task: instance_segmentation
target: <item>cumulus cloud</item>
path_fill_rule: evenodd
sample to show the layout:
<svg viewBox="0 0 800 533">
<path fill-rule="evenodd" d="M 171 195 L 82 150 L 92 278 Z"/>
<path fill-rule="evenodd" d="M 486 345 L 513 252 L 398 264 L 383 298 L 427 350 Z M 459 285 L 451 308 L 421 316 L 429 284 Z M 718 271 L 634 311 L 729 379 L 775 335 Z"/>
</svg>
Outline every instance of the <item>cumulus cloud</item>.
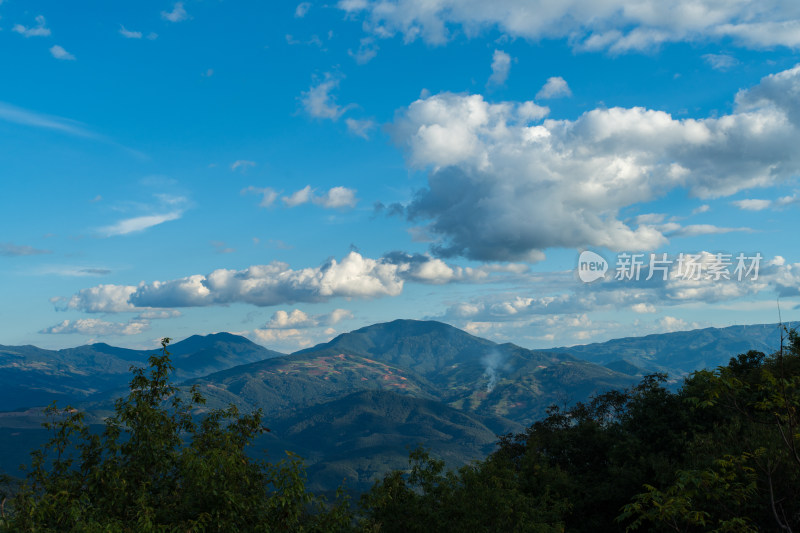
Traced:
<svg viewBox="0 0 800 533">
<path fill-rule="evenodd" d="M 298 309 L 294 309 L 289 312 L 281 310 L 275 312 L 270 320 L 265 324 L 265 329 L 280 329 L 307 328 L 334 325 L 343 320 L 353 318 L 353 314 L 349 310 L 343 309 L 336 309 L 329 313 L 311 316 Z"/>
<path fill-rule="evenodd" d="M 44 16 L 39 15 L 35 18 L 36 26 L 30 28 L 20 24 L 17 24 L 12 27 L 12 31 L 20 34 L 26 37 L 48 36 L 51 34 L 51 30 L 46 27 L 46 21 Z"/>
<path fill-rule="evenodd" d="M 286 206 L 290 208 L 311 202 L 325 208 L 351 208 L 356 206 L 358 200 L 355 196 L 356 190 L 340 186 L 334 187 L 322 194 L 315 194 L 315 190 L 308 185 L 288 196 L 281 197 Z"/>
<path fill-rule="evenodd" d="M 660 319 L 657 322 L 659 328 L 666 333 L 678 331 L 685 331 L 697 326 L 691 325 L 682 319 L 670 316 L 666 316 Z"/>
<path fill-rule="evenodd" d="M 488 81 L 488 85 L 503 85 L 507 80 L 510 70 L 512 60 L 510 55 L 500 50 L 494 50 L 491 66 L 492 73 Z"/>
<path fill-rule="evenodd" d="M 442 93 L 417 100 L 399 114 L 392 127 L 393 140 L 405 150 L 409 166 L 428 171 L 428 184 L 405 209 L 410 221 L 425 221 L 427 232 L 440 238 L 431 249 L 441 257 L 460 256 L 481 260 L 541 260 L 543 250 L 553 247 L 602 247 L 614 250 L 654 250 L 668 242 L 664 230 L 681 235 L 676 225 L 660 229 L 653 224 L 642 223 L 634 227 L 618 219 L 620 209 L 653 200 L 680 186 L 701 199 L 726 196 L 748 188 L 775 185 L 800 173 L 800 154 L 792 141 L 800 136 L 800 66 L 762 79 L 759 85 L 736 95 L 736 105 L 732 114 L 701 119 L 676 119 L 666 112 L 637 107 L 590 110 L 574 120 L 533 119 L 541 108 L 530 102 L 489 103 L 480 95 Z M 684 235 L 703 228 L 684 229 Z"/>
<path fill-rule="evenodd" d="M 43 334 L 79 334 L 95 336 L 105 336 L 134 335 L 139 334 L 149 329 L 150 325 L 149 321 L 145 320 L 132 320 L 126 323 L 110 322 L 98 319 L 90 318 L 88 319 L 65 320 L 60 323 L 40 331 Z"/>
<path fill-rule="evenodd" d="M 281 262 L 251 266 L 242 270 L 217 269 L 207 275 L 198 274 L 167 281 L 142 282 L 138 285 L 100 285 L 82 290 L 68 298 L 54 298 L 52 301 L 58 310 L 80 310 L 91 313 L 110 313 L 140 311 L 144 309 L 194 307 L 243 303 L 261 306 L 322 302 L 335 298 L 375 298 L 400 295 L 406 281 L 434 284 L 463 281 L 468 282 L 482 282 L 498 276 L 505 278 L 527 272 L 527 266 L 518 264 L 485 265 L 475 268 L 450 266 L 435 258 L 398 252 L 379 259 L 365 257 L 356 252 L 351 252 L 340 261 L 332 259 L 318 267 L 295 270 Z M 331 325 L 346 317 L 341 310 L 334 313 L 326 325 Z"/>
<path fill-rule="evenodd" d="M 288 196 L 283 197 L 282 200 L 286 205 L 288 207 L 295 207 L 311 201 L 312 190 L 309 184 L 303 188 L 295 192 Z"/>
<path fill-rule="evenodd" d="M 168 21 L 173 22 L 179 22 L 188 19 L 188 14 L 183 6 L 183 2 L 176 2 L 173 6 L 172 12 L 162 11 L 161 14 L 162 18 Z"/>
<path fill-rule="evenodd" d="M 340 77 L 326 73 L 322 80 L 310 87 L 308 91 L 302 93 L 301 102 L 306 112 L 311 116 L 315 118 L 323 118 L 333 120 L 337 120 L 348 110 L 350 106 L 339 106 L 331 92 L 337 88 L 340 81 Z"/>
<path fill-rule="evenodd" d="M 760 199 L 742 199 L 744 200 L 733 201 L 732 204 L 743 210 L 760 211 L 766 209 L 770 207 L 772 203 L 770 200 Z"/>
<path fill-rule="evenodd" d="M 308 2 L 302 2 L 296 6 L 295 11 L 295 17 L 299 18 L 303 18 L 307 14 L 311 7 L 311 4 Z"/>
<path fill-rule="evenodd" d="M 796 48 L 800 45 L 800 8 L 794 0 L 745 0 L 738 2 L 720 2 L 713 0 L 679 0 L 668 2 L 657 0 L 611 0 L 603 2 L 591 2 L 584 0 L 508 0 L 494 3 L 477 0 L 440 0 L 434 3 L 411 0 L 340 0 L 337 5 L 350 16 L 362 18 L 365 30 L 383 39 L 401 33 L 407 42 L 421 39 L 431 44 L 445 44 L 455 31 L 474 37 L 483 30 L 495 28 L 509 36 L 533 40 L 567 38 L 574 49 L 605 50 L 616 53 L 651 49 L 667 42 L 704 42 L 710 39 L 731 39 L 743 45 L 756 48 L 768 48 L 778 45 Z"/>
<path fill-rule="evenodd" d="M 285 263 L 275 262 L 268 265 L 256 265 L 243 270 L 218 269 L 207 275 L 194 275 L 179 279 L 161 282 L 142 283 L 137 286 L 103 285 L 82 290 L 65 301 L 56 302 L 59 309 L 77 309 L 89 312 L 114 312 L 133 311 L 143 308 L 171 308 L 205 306 L 241 302 L 264 306 L 301 302 L 321 302 L 335 297 L 356 298 L 370 298 L 399 295 L 402 291 L 403 281 L 398 275 L 398 266 L 363 257 L 354 251 L 339 262 L 333 259 L 319 267 L 292 270 Z"/>
<path fill-rule="evenodd" d="M 49 50 L 52 56 L 57 59 L 62 60 L 69 60 L 71 61 L 76 59 L 74 55 L 66 51 L 64 48 L 59 45 L 53 45 Z"/>
<path fill-rule="evenodd" d="M 610 276 L 598 283 L 589 285 L 577 282 L 571 273 L 553 273 L 548 277 L 542 277 L 542 273 L 533 274 L 527 284 L 532 295 L 500 293 L 451 304 L 443 314 L 433 317 L 463 326 L 471 324 L 486 328 L 499 324 L 508 324 L 514 327 L 524 327 L 531 324 L 541 324 L 544 317 L 575 317 L 594 312 L 608 311 L 627 307 L 637 313 L 656 313 L 657 309 L 672 308 L 689 304 L 704 304 L 734 301 L 747 297 L 749 302 L 756 296 L 764 294 L 771 300 L 776 293 L 783 297 L 800 297 L 800 263 L 791 264 L 779 257 L 754 261 L 755 253 L 744 255 L 740 280 L 738 253 L 720 256 L 705 251 L 682 257 L 671 257 L 666 275 L 654 269 L 651 278 L 647 258 L 638 276 L 631 279 L 616 279 L 618 265 L 612 262 Z M 758 268 L 748 271 L 755 262 Z"/>
<path fill-rule="evenodd" d="M 742 210 L 755 211 L 760 211 L 772 208 L 773 209 L 780 209 L 800 202 L 796 194 L 789 196 L 785 196 L 774 200 L 762 199 L 745 199 L 731 202 L 734 205 Z"/>
<path fill-rule="evenodd" d="M 572 95 L 571 91 L 566 81 L 561 77 L 550 77 L 545 84 L 536 95 L 536 99 L 548 99 L 564 97 L 568 97 Z"/>
<path fill-rule="evenodd" d="M 115 313 L 131 311 L 135 311 L 136 307 L 129 302 L 130 298 L 137 290 L 137 286 L 127 285 L 102 284 L 97 286 L 81 290 L 67 299 L 55 298 L 51 300 L 58 310 L 79 310 L 91 313 Z"/>
<path fill-rule="evenodd" d="M 291 328 L 293 329 L 257 329 L 253 331 L 253 333 L 258 341 L 269 343 L 290 341 L 294 341 L 297 346 L 302 347 L 310 346 L 312 342 L 304 336 L 304 333 L 297 329 Z"/>
<path fill-rule="evenodd" d="M 332 188 L 325 193 L 319 196 L 315 196 L 312 200 L 315 204 L 319 205 L 325 208 L 351 208 L 356 206 L 358 200 L 355 195 L 357 191 L 342 186 L 338 186 Z"/>
<path fill-rule="evenodd" d="M 385 254 L 382 261 L 399 266 L 399 275 L 406 280 L 429 284 L 444 284 L 457 281 L 465 281 L 474 283 L 488 280 L 492 274 L 501 273 L 505 274 L 518 275 L 526 273 L 528 269 L 527 265 L 517 263 L 499 264 L 487 264 L 476 267 L 465 267 L 449 265 L 440 259 L 423 254 L 410 254 L 403 252 L 398 251 Z"/>
</svg>

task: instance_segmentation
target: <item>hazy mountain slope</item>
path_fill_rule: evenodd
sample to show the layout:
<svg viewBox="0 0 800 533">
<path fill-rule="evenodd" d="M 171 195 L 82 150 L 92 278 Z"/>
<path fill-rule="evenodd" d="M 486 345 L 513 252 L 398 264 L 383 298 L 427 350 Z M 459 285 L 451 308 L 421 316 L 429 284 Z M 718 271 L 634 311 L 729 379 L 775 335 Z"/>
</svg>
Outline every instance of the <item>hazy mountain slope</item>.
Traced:
<svg viewBox="0 0 800 533">
<path fill-rule="evenodd" d="M 679 379 L 696 370 L 716 367 L 727 363 L 732 356 L 754 349 L 768 354 L 778 350 L 780 343 L 778 324 L 760 324 L 735 326 L 723 328 L 708 328 L 695 330 L 616 339 L 605 342 L 547 350 L 553 352 L 567 353 L 577 358 L 601 364 L 610 364 L 616 361 L 624 361 L 646 372 L 666 372 L 674 379 Z M 799 322 L 785 324 L 790 328 L 799 326 Z"/>
<path fill-rule="evenodd" d="M 24 407 L 45 405 L 56 399 L 61 405 L 86 400 L 94 395 L 117 391 L 124 391 L 131 377 L 130 366 L 146 366 L 148 357 L 159 350 L 130 350 L 99 343 L 60 350 L 48 350 L 30 346 L 0 346 L 0 410 L 11 410 Z M 245 363 L 284 355 L 255 344 L 245 338 L 225 333 L 202 336 L 194 336 L 170 346 L 171 360 L 176 370 L 175 379 L 180 380 L 228 368 Z"/>
</svg>

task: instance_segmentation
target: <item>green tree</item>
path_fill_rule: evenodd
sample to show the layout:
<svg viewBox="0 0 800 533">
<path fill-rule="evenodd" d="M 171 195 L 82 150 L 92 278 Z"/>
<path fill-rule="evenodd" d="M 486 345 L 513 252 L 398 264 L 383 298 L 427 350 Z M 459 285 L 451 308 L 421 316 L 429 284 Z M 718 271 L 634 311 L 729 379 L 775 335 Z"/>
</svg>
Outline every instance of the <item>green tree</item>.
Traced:
<svg viewBox="0 0 800 533">
<path fill-rule="evenodd" d="M 243 415 L 234 406 L 210 412 L 198 422 L 193 414 L 205 401 L 196 388 L 192 388 L 185 399 L 170 382 L 169 338 L 162 339 L 162 355 L 149 358 L 149 370 L 135 367 L 128 396 L 116 401 L 114 415 L 107 419 L 101 433 L 91 431 L 82 412 L 68 407 L 61 411 L 53 404 L 47 410 L 52 419 L 44 425 L 53 433 L 43 448 L 32 453 L 32 463 L 27 479 L 4 511 L 0 529 L 17 532 L 122 532 L 213 531 L 228 532 L 341 531 L 350 529 L 352 518 L 345 498 L 331 506 L 306 491 L 302 461 L 292 454 L 276 464 L 253 460 L 246 454 L 247 445 L 264 430 L 261 411 Z"/>
<path fill-rule="evenodd" d="M 620 517 L 632 530 L 647 522 L 649 529 L 684 531 L 748 531 L 763 530 L 796 531 L 800 526 L 800 380 L 800 340 L 794 331 L 785 331 L 788 344 L 771 356 L 754 351 L 732 358 L 727 366 L 697 372 L 687 380 L 680 393 L 695 424 L 685 439 L 689 454 L 685 465 L 673 472 L 673 481 L 666 483 L 644 485 L 645 491 L 637 495 L 624 509 Z"/>
<path fill-rule="evenodd" d="M 447 533 L 455 531 L 484 532 L 506 532 L 555 533 L 564 531 L 562 516 L 568 506 L 566 501 L 548 495 L 546 489 L 541 495 L 521 490 L 520 471 L 505 456 L 493 455 L 486 459 L 463 467 L 456 471 L 446 471 L 444 462 L 432 458 L 422 449 L 411 451 L 408 472 L 394 471 L 386 474 L 381 482 L 376 483 L 370 492 L 362 496 L 363 526 L 364 531 L 377 531 L 389 533 Z"/>
</svg>

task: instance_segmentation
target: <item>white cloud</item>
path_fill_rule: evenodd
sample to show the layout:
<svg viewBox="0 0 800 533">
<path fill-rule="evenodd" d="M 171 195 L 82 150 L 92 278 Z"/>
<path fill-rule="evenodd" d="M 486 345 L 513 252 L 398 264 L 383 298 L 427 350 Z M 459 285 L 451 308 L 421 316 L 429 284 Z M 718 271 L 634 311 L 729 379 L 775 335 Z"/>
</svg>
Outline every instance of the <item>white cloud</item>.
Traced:
<svg viewBox="0 0 800 533">
<path fill-rule="evenodd" d="M 351 252 L 340 261 L 332 259 L 318 267 L 293 270 L 286 263 L 276 262 L 265 265 L 255 265 L 242 270 L 217 269 L 207 275 L 195 275 L 167 281 L 142 282 L 138 286 L 124 285 L 104 285 L 83 289 L 69 298 L 56 298 L 52 300 L 57 309 L 82 310 L 88 312 L 116 312 L 137 311 L 149 308 L 172 308 L 223 305 L 240 302 L 260 306 L 282 305 L 303 302 L 323 302 L 335 298 L 374 298 L 400 295 L 406 281 L 434 284 L 453 282 L 484 282 L 498 276 L 505 278 L 522 274 L 527 271 L 526 265 L 485 265 L 475 268 L 445 265 L 441 260 L 419 255 L 413 256 L 399 252 L 377 259 L 364 257 L 356 252 Z M 327 319 L 315 318 L 322 325 L 331 325 L 349 316 L 345 310 L 337 310 Z"/>
<path fill-rule="evenodd" d="M 276 311 L 273 315 L 270 321 L 266 324 L 265 328 L 270 329 L 285 329 L 301 327 L 302 328 L 316 326 L 316 322 L 311 319 L 302 311 L 298 309 L 294 309 L 289 313 L 283 310 Z"/>
<path fill-rule="evenodd" d="M 253 331 L 253 333 L 259 341 L 269 343 L 291 340 L 294 340 L 297 346 L 302 347 L 310 346 L 312 342 L 304 337 L 302 332 L 297 329 L 257 329 Z"/>
<path fill-rule="evenodd" d="M 654 305 L 646 303 L 638 303 L 631 306 L 632 310 L 637 313 L 655 313 L 656 309 Z"/>
<path fill-rule="evenodd" d="M 347 207 L 352 208 L 357 204 L 358 200 L 355 195 L 357 191 L 339 186 L 332 188 L 324 194 L 313 198 L 314 203 L 325 208 L 343 208 Z"/>
<path fill-rule="evenodd" d="M 259 188 L 252 186 L 250 186 L 241 190 L 241 194 L 246 194 L 250 193 L 254 194 L 258 194 L 262 196 L 261 202 L 259 204 L 260 207 L 269 207 L 273 205 L 277 198 L 279 193 L 271 188 L 268 187 L 264 188 Z"/>
<path fill-rule="evenodd" d="M 685 331 L 693 328 L 692 326 L 683 319 L 677 318 L 670 316 L 665 316 L 657 321 L 657 325 L 662 331 L 666 333 L 678 331 Z"/>
<path fill-rule="evenodd" d="M 28 126 L 36 127 L 58 131 L 72 135 L 84 137 L 95 137 L 95 134 L 87 130 L 84 124 L 73 120 L 60 117 L 56 117 L 43 114 L 16 107 L 6 103 L 0 102 L 0 120 Z"/>
<path fill-rule="evenodd" d="M 102 284 L 94 287 L 83 289 L 66 300 L 57 298 L 52 300 L 58 310 L 80 310 L 91 313 L 114 313 L 132 311 L 137 310 L 129 301 L 130 297 L 136 292 L 137 286 L 127 285 Z"/>
<path fill-rule="evenodd" d="M 47 334 L 78 334 L 98 336 L 137 335 L 149 329 L 149 321 L 145 320 L 133 320 L 127 323 L 109 322 L 98 319 L 88 318 L 90 319 L 65 320 L 60 323 L 40 331 L 40 333 Z"/>
<path fill-rule="evenodd" d="M 57 59 L 62 60 L 76 60 L 75 56 L 68 52 L 62 47 L 59 45 L 53 45 L 49 50 L 52 56 Z"/>
<path fill-rule="evenodd" d="M 698 208 L 693 209 L 692 214 L 699 214 L 707 212 L 710 210 L 710 206 L 707 204 L 703 204 L 697 207 Z"/>
<path fill-rule="evenodd" d="M 134 204 L 137 209 L 152 213 L 127 218 L 110 225 L 102 227 L 97 230 L 102 236 L 107 237 L 123 235 L 140 232 L 163 223 L 180 219 L 184 212 L 186 206 L 189 202 L 186 197 L 167 194 L 154 194 L 156 201 L 153 205 L 145 205 L 141 206 Z"/>
<path fill-rule="evenodd" d="M 128 30 L 123 26 L 121 24 L 119 32 L 123 37 L 131 39 L 142 39 L 142 32 L 136 31 L 132 31 Z"/>
<path fill-rule="evenodd" d="M 35 18 L 36 26 L 29 28 L 20 24 L 17 24 L 12 27 L 12 31 L 20 34 L 26 37 L 48 36 L 51 34 L 51 30 L 46 27 L 46 21 L 44 16 L 39 15 Z"/>
<path fill-rule="evenodd" d="M 302 2 L 296 6 L 295 13 L 295 18 L 303 18 L 307 14 L 311 7 L 311 4 L 308 2 Z"/>
<path fill-rule="evenodd" d="M 706 54 L 701 57 L 714 69 L 722 71 L 726 71 L 734 67 L 740 63 L 735 57 L 725 54 Z"/>
<path fill-rule="evenodd" d="M 234 171 L 238 168 L 242 168 L 242 172 L 248 168 L 256 167 L 256 163 L 254 161 L 246 160 L 237 160 L 231 164 L 231 170 Z"/>
<path fill-rule="evenodd" d="M 760 199 L 742 199 L 744 200 L 733 201 L 732 204 L 743 210 L 760 211 L 766 209 L 770 207 L 772 203 L 770 200 Z"/>
<path fill-rule="evenodd" d="M 488 85 L 503 85 L 507 80 L 510 70 L 512 60 L 510 55 L 500 50 L 494 50 L 491 66 L 492 73 L 488 81 Z"/>
<path fill-rule="evenodd" d="M 348 55 L 354 58 L 357 64 L 362 65 L 367 63 L 373 59 L 377 54 L 379 48 L 374 38 L 372 37 L 365 37 L 360 39 L 359 43 L 359 47 L 354 53 L 352 50 L 348 50 Z"/>
<path fill-rule="evenodd" d="M 173 211 L 167 213 L 134 217 L 122 220 L 112 225 L 104 227 L 99 230 L 106 237 L 122 235 L 143 231 L 151 227 L 162 224 L 162 223 L 179 219 L 182 215 L 182 211 Z"/>
<path fill-rule="evenodd" d="M 704 235 L 713 235 L 724 234 L 732 232 L 752 232 L 752 229 L 744 227 L 735 228 L 714 226 L 709 224 L 697 224 L 678 227 L 677 229 L 665 232 L 665 235 L 672 237 L 690 237 Z"/>
<path fill-rule="evenodd" d="M 349 310 L 343 309 L 336 309 L 329 313 L 310 316 L 297 308 L 289 312 L 282 310 L 276 311 L 264 327 L 266 329 L 298 329 L 329 326 L 334 325 L 343 320 L 353 318 L 353 314 Z"/>
<path fill-rule="evenodd" d="M 778 184 L 800 173 L 800 155 L 793 140 L 800 136 L 800 66 L 765 78 L 757 86 L 737 93 L 735 110 L 726 116 L 677 120 L 667 113 L 638 107 L 589 110 L 575 120 L 545 120 L 541 124 L 530 118 L 529 103 L 488 103 L 482 96 L 445 93 L 421 98 L 397 115 L 391 131 L 395 142 L 405 150 L 409 166 L 428 171 L 428 187 L 418 192 L 405 211 L 411 222 L 427 222 L 426 231 L 440 239 L 431 249 L 443 257 L 459 255 L 480 260 L 515 260 L 540 259 L 543 250 L 554 247 L 603 247 L 615 250 L 654 250 L 667 242 L 666 231 L 675 235 L 724 230 L 699 225 L 682 229 L 675 223 L 661 227 L 643 223 L 634 227 L 618 219 L 620 209 L 654 200 L 676 188 L 686 188 L 694 197 L 709 198 L 731 195 L 741 190 Z"/>
<path fill-rule="evenodd" d="M 355 207 L 358 200 L 355 196 L 356 191 L 345 187 L 337 186 L 320 195 L 315 194 L 316 189 L 312 189 L 310 185 L 308 185 L 290 195 L 281 198 L 285 205 L 290 208 L 305 204 L 311 202 L 325 208 L 336 208 Z"/>
<path fill-rule="evenodd" d="M 349 118 L 345 118 L 345 122 L 347 127 L 350 132 L 365 139 L 369 139 L 369 131 L 375 127 L 375 124 L 373 120 L 361 120 Z"/>
<path fill-rule="evenodd" d="M 422 254 L 410 254 L 402 252 L 391 252 L 383 256 L 383 261 L 400 266 L 400 275 L 407 280 L 429 284 L 441 284 L 464 281 L 474 283 L 488 281 L 493 274 L 516 275 L 525 274 L 528 270 L 527 265 L 517 263 L 499 264 L 485 264 L 478 267 L 465 267 L 449 265 L 440 259 Z"/>
<path fill-rule="evenodd" d="M 780 209 L 800 202 L 800 201 L 796 195 L 781 197 L 775 200 L 759 199 L 746 199 L 730 202 L 734 205 L 743 210 L 756 211 L 762 211 L 770 208 L 780 210 Z"/>
<path fill-rule="evenodd" d="M 545 84 L 536 95 L 536 99 L 548 99 L 564 97 L 570 97 L 572 94 L 567 82 L 561 77 L 550 77 Z"/>
<path fill-rule="evenodd" d="M 444 44 L 457 32 L 472 36 L 478 35 L 482 30 L 497 29 L 506 35 L 534 40 L 566 38 L 575 49 L 602 50 L 617 53 L 651 49 L 667 42 L 705 42 L 711 39 L 722 40 L 728 38 L 747 47 L 768 48 L 779 45 L 795 48 L 800 47 L 800 8 L 794 0 L 744 0 L 736 2 L 722 2 L 715 0 L 678 0 L 667 2 L 659 0 L 609 0 L 601 2 L 582 0 L 507 0 L 500 2 L 487 2 L 480 0 L 439 0 L 435 2 L 422 2 L 415 0 L 339 0 L 338 7 L 353 17 L 362 17 L 365 30 L 383 39 L 401 33 L 407 42 L 421 39 L 431 44 Z"/>
<path fill-rule="evenodd" d="M 215 270 L 207 276 L 197 275 L 172 281 L 141 284 L 130 298 L 131 303 L 139 307 L 186 307 L 243 302 L 261 306 L 275 305 L 296 302 L 317 302 L 336 297 L 371 298 L 385 296 L 396 296 L 402 291 L 403 281 L 397 275 L 398 267 L 360 256 L 357 252 L 352 252 L 339 262 L 333 259 L 320 267 L 292 270 L 284 263 L 274 262 L 268 265 L 253 266 L 241 271 L 223 269 Z"/>
<path fill-rule="evenodd" d="M 310 87 L 308 91 L 302 93 L 301 102 L 306 112 L 311 116 L 315 118 L 322 118 L 336 120 L 352 106 L 341 107 L 335 102 L 335 98 L 330 93 L 338 87 L 340 81 L 339 77 L 326 73 L 322 81 Z"/>
<path fill-rule="evenodd" d="M 312 190 L 309 184 L 303 188 L 293 193 L 287 197 L 282 197 L 282 201 L 286 204 L 287 207 L 295 207 L 311 201 L 312 194 Z"/>
<path fill-rule="evenodd" d="M 162 11 L 161 14 L 162 18 L 171 22 L 177 22 L 185 20 L 188 18 L 188 14 L 183 6 L 183 2 L 176 2 L 173 6 L 173 8 L 171 12 Z"/>
</svg>

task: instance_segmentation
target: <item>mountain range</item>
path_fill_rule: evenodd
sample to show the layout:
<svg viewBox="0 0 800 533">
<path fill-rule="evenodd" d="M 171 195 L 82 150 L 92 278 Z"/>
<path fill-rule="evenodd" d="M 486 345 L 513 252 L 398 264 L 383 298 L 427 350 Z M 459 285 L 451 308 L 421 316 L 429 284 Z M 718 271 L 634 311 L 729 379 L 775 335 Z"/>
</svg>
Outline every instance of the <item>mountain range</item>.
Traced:
<svg viewBox="0 0 800 533">
<path fill-rule="evenodd" d="M 771 352 L 779 346 L 778 325 L 738 326 L 617 339 L 603 343 L 533 351 L 513 344 L 498 344 L 435 321 L 396 320 L 355 330 L 308 349 L 289 354 L 272 351 L 242 337 L 226 333 L 190 337 L 169 346 L 175 379 L 184 386 L 197 385 L 208 401 L 206 408 L 224 407 L 232 403 L 244 411 L 261 408 L 270 431 L 255 443 L 254 450 L 264 449 L 276 460 L 285 448 L 306 457 L 311 488 L 329 491 L 347 478 L 349 487 L 361 490 L 384 471 L 407 466 L 408 448 L 422 444 L 453 467 L 489 453 L 500 435 L 520 431 L 544 415 L 549 404 L 568 405 L 607 390 L 632 386 L 645 374 L 656 371 L 669 373 L 674 383 L 694 370 L 725 364 L 734 355 L 752 349 Z M 87 419 L 99 424 L 112 408 L 114 398 L 125 393 L 131 365 L 143 366 L 155 350 L 141 351 L 94 344 L 65 350 L 45 350 L 31 346 L 0 346 L 0 461 L 0 468 L 15 474 L 17 465 L 27 460 L 26 452 L 44 440 L 39 407 L 56 400 L 62 405 L 70 403 L 86 412 Z"/>
</svg>

